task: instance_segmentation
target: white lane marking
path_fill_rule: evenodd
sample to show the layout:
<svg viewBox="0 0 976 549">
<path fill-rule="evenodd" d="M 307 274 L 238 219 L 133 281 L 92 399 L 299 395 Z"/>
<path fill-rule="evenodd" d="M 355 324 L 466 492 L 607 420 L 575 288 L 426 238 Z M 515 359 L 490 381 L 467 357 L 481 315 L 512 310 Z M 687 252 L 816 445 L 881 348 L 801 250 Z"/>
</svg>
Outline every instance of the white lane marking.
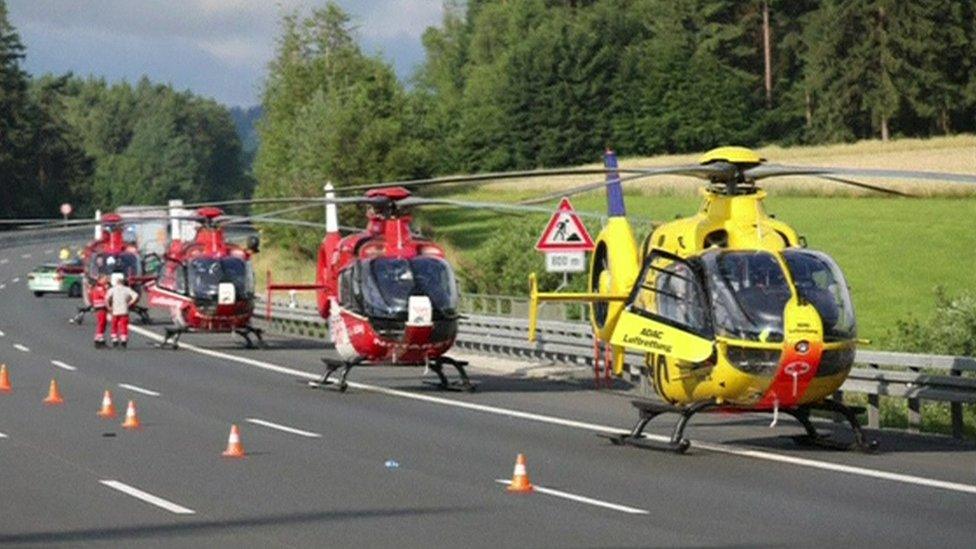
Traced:
<svg viewBox="0 0 976 549">
<path fill-rule="evenodd" d="M 31 254 L 27 253 L 29 254 L 22 254 L 20 257 L 24 259 L 28 259 L 31 258 Z"/>
<path fill-rule="evenodd" d="M 58 360 L 51 360 L 51 364 L 59 368 L 64 369 L 70 371 L 75 371 L 78 369 L 73 366 Z"/>
<path fill-rule="evenodd" d="M 631 514 L 649 514 L 649 511 L 641 509 L 608 502 L 557 490 L 543 487 L 538 485 L 533 485 L 533 491 L 582 503 L 610 509 Z M 495 480 L 499 484 L 510 485 L 512 481 L 500 479 Z"/>
<path fill-rule="evenodd" d="M 0 290 L 5 289 L 6 285 L 7 284 L 0 284 Z"/>
<path fill-rule="evenodd" d="M 20 280 L 20 278 L 18 277 L 16 277 L 11 280 L 12 283 L 18 283 Z"/>
<path fill-rule="evenodd" d="M 2 331 L 0 331 L 0 337 L 4 337 L 5 335 L 6 334 Z"/>
<path fill-rule="evenodd" d="M 176 514 L 195 514 L 195 511 L 138 489 L 118 481 L 114 480 L 100 480 L 99 482 L 104 485 L 146 502 Z"/>
<path fill-rule="evenodd" d="M 0 438 L 9 438 L 7 437 L 9 436 L 4 433 L 0 432 Z"/>
<path fill-rule="evenodd" d="M 52 249 L 48 249 L 44 251 L 44 254 L 53 254 L 54 252 L 54 250 Z"/>
<path fill-rule="evenodd" d="M 247 418 L 246 421 L 250 423 L 263 426 L 290 433 L 309 438 L 320 438 L 322 434 L 302 430 L 271 422 L 255 418 Z"/>
<path fill-rule="evenodd" d="M 122 388 L 127 389 L 132 391 L 150 396 L 158 397 L 161 393 L 154 391 L 142 388 L 134 385 L 123 383 L 119 383 L 118 386 Z"/>
<path fill-rule="evenodd" d="M 0 264 L 4 264 L 8 263 L 9 260 L 5 258 L 1 259 L 0 260 Z"/>
<path fill-rule="evenodd" d="M 30 352 L 29 348 L 21 344 L 18 343 L 13 345 L 14 348 L 23 352 Z"/>
<path fill-rule="evenodd" d="M 771 452 L 747 449 L 726 444 L 691 441 L 691 446 L 709 451 L 824 470 L 933 488 L 937 488 L 976 495 L 976 485 L 965 484 L 879 470 L 796 457 Z M 631 430 L 508 409 L 461 401 L 353 382 L 348 382 L 349 387 L 397 397 L 439 404 L 521 419 L 610 434 L 628 434 Z M 182 348 L 205 355 L 240 363 L 275 372 L 313 380 L 321 379 L 321 375 L 186 344 L 180 344 Z M 130 326 L 131 330 L 157 341 L 163 341 L 162 336 L 137 326 Z M 662 435 L 644 434 L 646 438 L 666 442 L 671 438 Z"/>
</svg>

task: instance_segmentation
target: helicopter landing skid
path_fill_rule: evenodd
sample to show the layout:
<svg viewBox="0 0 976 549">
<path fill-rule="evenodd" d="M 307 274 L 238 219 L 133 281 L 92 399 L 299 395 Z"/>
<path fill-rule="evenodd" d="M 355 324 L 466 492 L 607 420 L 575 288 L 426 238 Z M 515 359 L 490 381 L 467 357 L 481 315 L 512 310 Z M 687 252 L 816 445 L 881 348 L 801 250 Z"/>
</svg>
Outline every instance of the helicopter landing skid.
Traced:
<svg viewBox="0 0 976 549">
<path fill-rule="evenodd" d="M 792 437 L 798 445 L 845 451 L 859 451 L 865 453 L 873 453 L 877 451 L 879 445 L 877 440 L 868 440 L 856 416 L 865 410 L 861 407 L 850 407 L 833 400 L 826 400 L 821 403 L 801 407 L 784 411 L 796 419 L 806 430 L 805 434 Z M 841 415 L 849 424 L 853 433 L 854 439 L 851 443 L 845 443 L 831 439 L 828 435 L 820 434 L 810 420 L 810 413 L 813 409 Z"/>
<path fill-rule="evenodd" d="M 712 402 L 700 402 L 686 407 L 682 407 L 661 403 L 639 400 L 634 400 L 631 404 L 639 410 L 640 418 L 630 433 L 614 435 L 598 435 L 609 440 L 615 445 L 628 445 L 648 449 L 667 451 L 682 454 L 687 451 L 690 446 L 690 441 L 684 437 L 684 431 L 691 417 L 704 410 L 717 406 Z M 681 415 L 674 429 L 670 440 L 661 441 L 644 437 L 643 432 L 648 423 L 657 416 L 667 413 L 672 413 Z"/>
<path fill-rule="evenodd" d="M 365 359 L 360 356 L 352 360 L 346 361 L 337 360 L 324 357 L 320 360 L 326 365 L 327 369 L 323 377 L 319 380 L 309 381 L 308 386 L 315 388 L 319 388 L 331 385 L 335 385 L 338 392 L 345 392 L 348 387 L 346 379 L 351 369 L 355 366 L 362 363 Z M 330 381 L 331 375 L 340 368 L 342 368 L 338 381 Z"/>
<path fill-rule="evenodd" d="M 459 392 L 474 392 L 477 388 L 470 380 L 464 367 L 470 364 L 466 361 L 462 361 L 445 356 L 441 356 L 436 358 L 429 364 L 429 368 L 438 376 L 439 382 L 424 382 L 425 384 L 434 386 L 443 390 Z M 451 365 L 457 369 L 460 379 L 459 381 L 453 383 L 449 381 L 442 368 L 445 364 Z"/>
</svg>

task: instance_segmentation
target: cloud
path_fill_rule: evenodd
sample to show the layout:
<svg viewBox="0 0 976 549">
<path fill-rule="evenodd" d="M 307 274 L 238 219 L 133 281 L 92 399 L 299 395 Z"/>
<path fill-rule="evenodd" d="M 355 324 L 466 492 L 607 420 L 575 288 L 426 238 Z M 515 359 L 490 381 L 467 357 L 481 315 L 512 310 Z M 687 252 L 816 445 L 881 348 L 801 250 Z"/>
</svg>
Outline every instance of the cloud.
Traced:
<svg viewBox="0 0 976 549">
<path fill-rule="evenodd" d="M 27 67 L 33 72 L 72 72 L 133 80 L 144 74 L 155 80 L 166 81 L 198 91 L 203 87 L 219 100 L 233 104 L 254 103 L 268 62 L 272 58 L 282 15 L 294 11 L 305 13 L 326 4 L 321 0 L 7 0 L 11 21 L 20 31 L 28 50 Z M 401 77 L 406 77 L 423 56 L 420 37 L 426 27 L 440 23 L 442 0 L 338 0 L 339 4 L 353 16 L 364 51 L 383 52 L 393 63 Z"/>
</svg>

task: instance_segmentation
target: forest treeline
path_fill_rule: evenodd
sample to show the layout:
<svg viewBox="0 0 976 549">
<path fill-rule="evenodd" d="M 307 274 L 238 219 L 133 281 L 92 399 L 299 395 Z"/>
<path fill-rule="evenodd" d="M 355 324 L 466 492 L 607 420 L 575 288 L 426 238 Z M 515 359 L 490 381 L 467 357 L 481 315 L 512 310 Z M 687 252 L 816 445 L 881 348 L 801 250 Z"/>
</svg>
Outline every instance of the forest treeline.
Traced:
<svg viewBox="0 0 976 549">
<path fill-rule="evenodd" d="M 31 77 L 22 67 L 26 49 L 8 18 L 4 2 L 0 0 L 0 217 L 57 217 L 60 203 L 72 202 L 78 215 L 90 215 L 95 208 L 112 208 L 124 204 L 159 204 L 172 197 L 191 201 L 249 196 L 254 183 L 244 169 L 240 140 L 227 109 L 214 101 L 142 79 L 134 85 L 126 83 L 110 84 L 101 79 L 83 79 L 71 75 Z"/>
<path fill-rule="evenodd" d="M 613 146 L 621 155 L 645 155 L 703 150 L 723 144 L 818 143 L 902 136 L 924 136 L 976 131 L 976 2 L 972 0 L 472 0 L 447 2 L 443 22 L 422 35 L 427 57 L 408 86 L 398 80 L 389 64 L 360 50 L 355 39 L 356 22 L 333 3 L 307 17 L 286 16 L 263 96 L 264 117 L 256 166 L 260 195 L 318 194 L 327 178 L 341 185 L 383 179 L 463 172 L 568 165 L 597 160 L 604 146 Z"/>
</svg>

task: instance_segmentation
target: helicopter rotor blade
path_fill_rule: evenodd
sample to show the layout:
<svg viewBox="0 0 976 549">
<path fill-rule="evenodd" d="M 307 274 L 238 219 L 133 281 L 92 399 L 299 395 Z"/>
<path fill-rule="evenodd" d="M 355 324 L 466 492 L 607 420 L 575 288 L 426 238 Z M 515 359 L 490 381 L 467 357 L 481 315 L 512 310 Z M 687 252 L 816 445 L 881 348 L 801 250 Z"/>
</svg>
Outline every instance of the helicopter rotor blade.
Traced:
<svg viewBox="0 0 976 549">
<path fill-rule="evenodd" d="M 709 180 L 714 177 L 729 174 L 729 166 L 722 164 L 710 164 L 708 165 L 685 165 L 646 169 L 636 174 L 618 178 L 616 182 L 623 183 L 651 177 L 666 175 L 681 175 Z M 565 197 L 571 197 L 602 188 L 613 181 L 603 180 L 574 187 L 560 191 L 554 192 L 535 198 L 519 201 L 518 204 L 527 205 L 542 203 Z"/>
<path fill-rule="evenodd" d="M 397 202 L 398 205 L 407 206 L 441 205 L 475 209 L 508 211 L 520 213 L 539 214 L 551 215 L 553 212 L 551 208 L 510 203 L 502 203 L 456 200 L 452 199 L 410 197 Z M 582 217 L 601 219 L 606 216 L 600 213 L 577 211 L 576 213 Z"/>
<path fill-rule="evenodd" d="M 758 180 L 773 177 L 798 176 L 837 176 L 870 177 L 905 180 L 915 180 L 976 185 L 976 175 L 953 173 L 904 170 L 831 167 L 811 167 L 770 164 L 764 164 L 747 170 L 743 173 L 750 179 Z"/>
<path fill-rule="evenodd" d="M 638 169 L 622 168 L 615 170 L 604 168 L 559 168 L 555 169 L 528 170 L 504 172 L 493 172 L 478 174 L 447 176 L 421 179 L 393 181 L 344 187 L 336 189 L 345 192 L 364 191 L 379 188 L 398 186 L 410 188 L 451 184 L 479 184 L 492 181 L 498 181 L 511 179 L 576 175 L 593 175 L 611 173 L 615 171 L 623 173 L 642 173 L 646 170 Z"/>
<path fill-rule="evenodd" d="M 832 176 L 820 175 L 815 177 L 821 179 L 874 191 L 895 196 L 906 197 L 914 197 L 915 195 L 888 188 L 869 184 L 844 178 Z"/>
</svg>

